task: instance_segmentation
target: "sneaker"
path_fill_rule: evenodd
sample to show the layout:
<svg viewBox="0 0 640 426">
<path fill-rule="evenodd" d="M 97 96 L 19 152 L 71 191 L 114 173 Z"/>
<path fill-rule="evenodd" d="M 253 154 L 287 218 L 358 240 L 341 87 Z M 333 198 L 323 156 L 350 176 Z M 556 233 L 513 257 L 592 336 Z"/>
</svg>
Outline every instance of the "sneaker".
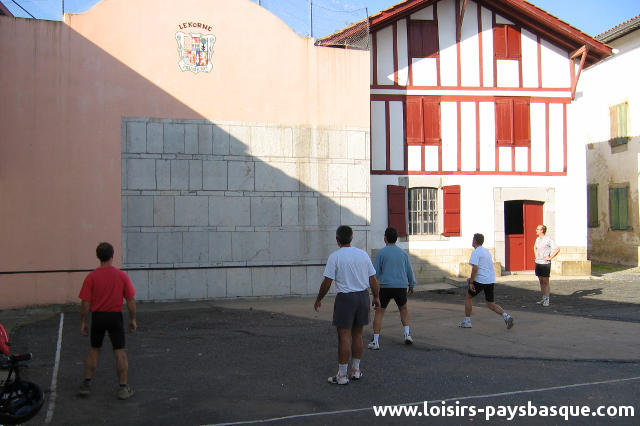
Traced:
<svg viewBox="0 0 640 426">
<path fill-rule="evenodd" d="M 542 306 L 544 307 L 548 307 L 550 303 L 549 299 L 544 299 L 542 302 Z"/>
<path fill-rule="evenodd" d="M 349 384 L 349 380 L 347 376 L 342 376 L 336 375 L 328 378 L 328 383 L 332 384 L 345 385 Z"/>
<path fill-rule="evenodd" d="M 459 323 L 458 327 L 463 328 L 472 328 L 472 326 L 471 322 L 466 322 L 468 321 L 464 320 Z"/>
<path fill-rule="evenodd" d="M 545 299 L 543 298 L 541 299 L 540 300 L 535 303 L 541 305 L 544 303 Z"/>
<path fill-rule="evenodd" d="M 373 341 L 371 341 L 368 345 L 368 349 L 375 350 L 379 350 L 380 348 L 379 343 L 377 343 Z"/>
<path fill-rule="evenodd" d="M 510 316 L 504 319 L 506 326 L 507 329 L 511 329 L 513 326 L 514 322 L 513 317 Z"/>
<path fill-rule="evenodd" d="M 127 385 L 120 388 L 118 392 L 118 399 L 123 400 L 125 400 L 131 397 L 135 394 L 135 391 L 131 386 Z"/>
<path fill-rule="evenodd" d="M 350 379 L 354 380 L 358 380 L 362 378 L 363 374 L 361 371 L 362 370 L 352 370 L 350 375 Z"/>
<path fill-rule="evenodd" d="M 411 345 L 413 343 L 413 339 L 412 339 L 411 335 L 407 334 L 404 334 L 404 343 L 407 345 Z"/>
<path fill-rule="evenodd" d="M 79 387 L 77 392 L 79 396 L 86 397 L 88 397 L 89 396 L 91 392 L 90 383 L 85 382 L 83 381 L 81 385 Z"/>
</svg>

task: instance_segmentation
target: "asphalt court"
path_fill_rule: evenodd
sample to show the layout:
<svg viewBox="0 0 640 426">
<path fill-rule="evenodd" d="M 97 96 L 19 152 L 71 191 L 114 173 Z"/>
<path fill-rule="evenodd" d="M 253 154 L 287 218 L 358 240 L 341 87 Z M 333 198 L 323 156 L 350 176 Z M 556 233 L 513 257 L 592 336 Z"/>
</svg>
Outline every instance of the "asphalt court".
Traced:
<svg viewBox="0 0 640 426">
<path fill-rule="evenodd" d="M 561 417 L 515 417 L 516 424 L 638 424 L 640 381 L 640 352 L 636 350 L 640 325 L 630 313 L 638 304 L 593 298 L 594 282 L 585 281 L 570 292 L 565 286 L 567 308 L 561 309 L 559 296 L 556 310 L 542 311 L 526 301 L 535 295 L 517 283 L 497 289 L 497 299 L 516 319 L 516 326 L 507 332 L 501 319 L 484 307 L 481 299 L 474 304 L 474 329 L 466 330 L 456 328 L 462 312 L 462 289 L 420 292 L 408 303 L 413 319 L 414 346 L 404 346 L 397 310 L 390 306 L 385 317 L 380 351 L 366 351 L 362 361 L 363 379 L 343 387 L 325 383 L 336 370 L 336 333 L 330 322 L 332 298 L 325 299 L 320 313 L 313 312 L 313 298 L 244 300 L 167 304 L 139 304 L 138 332 L 126 335 L 130 366 L 130 382 L 137 392 L 129 401 L 116 400 L 117 382 L 110 344 L 106 341 L 89 398 L 81 399 L 74 394 L 82 376 L 83 361 L 88 348 L 88 339 L 80 334 L 77 307 L 60 307 L 14 327 L 11 332 L 14 352 L 32 351 L 35 356 L 24 376 L 42 386 L 48 396 L 42 411 L 28 424 L 76 425 L 99 424 L 138 425 L 185 425 L 251 423 L 267 421 L 272 424 L 459 424 L 485 421 L 485 415 L 449 417 L 375 417 L 372 405 L 419 404 L 455 406 L 545 406 L 633 406 L 636 417 L 574 417 L 567 422 Z M 578 313 L 576 298 L 584 298 L 584 313 Z M 492 417 L 491 422 L 507 422 L 505 418 Z M 3 312 L 0 318 L 3 323 L 10 313 Z M 608 288 L 604 281 L 597 281 L 599 287 Z"/>
</svg>

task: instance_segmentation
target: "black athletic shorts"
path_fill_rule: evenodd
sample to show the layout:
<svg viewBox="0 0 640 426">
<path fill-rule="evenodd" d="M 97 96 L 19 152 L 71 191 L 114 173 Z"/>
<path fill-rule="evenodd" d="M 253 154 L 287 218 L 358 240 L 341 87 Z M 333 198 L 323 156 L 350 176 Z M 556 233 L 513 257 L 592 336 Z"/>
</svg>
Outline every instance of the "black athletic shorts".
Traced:
<svg viewBox="0 0 640 426">
<path fill-rule="evenodd" d="M 382 288 L 381 286 L 379 293 L 381 304 L 381 309 L 386 309 L 391 299 L 393 299 L 398 307 L 399 308 L 403 306 L 407 303 L 407 288 Z"/>
<path fill-rule="evenodd" d="M 536 263 L 535 268 L 535 275 L 539 277 L 550 277 L 551 264 L 540 264 Z"/>
<path fill-rule="evenodd" d="M 107 330 L 114 350 L 125 348 L 125 335 L 122 312 L 92 312 L 91 319 L 91 326 L 90 337 L 91 347 L 96 348 L 101 348 L 105 333 Z"/>
<path fill-rule="evenodd" d="M 475 291 L 472 291 L 470 287 L 468 287 L 468 294 L 474 297 L 481 292 L 484 292 L 485 296 L 485 300 L 488 302 L 494 302 L 494 284 L 482 284 L 475 281 L 473 283 L 475 287 Z"/>
<path fill-rule="evenodd" d="M 334 302 L 333 325 L 338 328 L 352 328 L 367 325 L 369 322 L 369 304 L 370 302 L 368 289 L 360 292 L 340 293 L 337 294 Z"/>
</svg>

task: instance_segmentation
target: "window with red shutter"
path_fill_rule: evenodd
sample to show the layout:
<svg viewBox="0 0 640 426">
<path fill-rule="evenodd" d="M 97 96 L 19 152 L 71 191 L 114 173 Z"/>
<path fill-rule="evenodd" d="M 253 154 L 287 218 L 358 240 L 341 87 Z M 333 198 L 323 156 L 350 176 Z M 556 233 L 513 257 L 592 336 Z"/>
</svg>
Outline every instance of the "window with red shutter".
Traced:
<svg viewBox="0 0 640 426">
<path fill-rule="evenodd" d="M 514 110 L 513 114 L 514 130 L 514 145 L 519 146 L 530 146 L 531 141 L 530 130 L 530 104 L 528 99 L 520 99 L 516 98 L 513 102 L 513 106 Z"/>
<path fill-rule="evenodd" d="M 424 141 L 425 144 L 439 144 L 441 141 L 441 125 L 440 102 L 440 97 L 430 97 L 423 97 Z"/>
<path fill-rule="evenodd" d="M 530 130 L 530 100 L 527 98 L 495 98 L 496 127 L 496 142 L 497 146 L 530 146 L 531 141 Z"/>
<path fill-rule="evenodd" d="M 442 234 L 444 236 L 461 236 L 460 215 L 460 185 L 453 185 L 451 186 L 443 186 L 444 227 Z"/>
<path fill-rule="evenodd" d="M 388 222 L 388 226 L 394 227 L 397 231 L 399 237 L 407 237 L 406 226 L 406 200 L 405 196 L 406 188 L 403 186 L 387 185 Z"/>
<path fill-rule="evenodd" d="M 435 20 L 410 20 L 408 25 L 409 55 L 410 57 L 423 58 L 437 56 L 439 48 L 437 25 Z"/>
<path fill-rule="evenodd" d="M 511 25 L 503 24 L 496 24 L 493 29 L 494 53 L 495 59 L 512 59 L 517 60 L 521 58 L 521 33 L 519 28 Z"/>
<path fill-rule="evenodd" d="M 506 55 L 506 59 L 521 59 L 521 34 L 519 29 L 511 25 L 507 25 L 506 28 L 507 50 Z"/>
<path fill-rule="evenodd" d="M 423 126 L 423 112 L 422 97 L 417 96 L 406 97 L 406 121 L 407 143 L 421 143 L 424 141 Z"/>
<path fill-rule="evenodd" d="M 513 135 L 513 100 L 509 98 L 497 98 L 495 101 L 496 134 L 496 144 L 499 146 L 512 145 Z"/>
</svg>

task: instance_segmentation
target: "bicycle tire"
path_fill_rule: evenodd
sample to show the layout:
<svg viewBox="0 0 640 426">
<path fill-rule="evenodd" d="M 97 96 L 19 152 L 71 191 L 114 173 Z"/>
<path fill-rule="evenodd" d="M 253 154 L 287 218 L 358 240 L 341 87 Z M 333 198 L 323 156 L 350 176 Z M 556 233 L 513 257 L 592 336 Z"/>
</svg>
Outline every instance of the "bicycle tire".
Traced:
<svg viewBox="0 0 640 426">
<path fill-rule="evenodd" d="M 5 385 L 0 396 L 0 425 L 13 425 L 26 422 L 37 414 L 41 408 L 44 402 L 44 394 L 40 386 L 32 382 L 26 381 L 19 381 Z"/>
</svg>

